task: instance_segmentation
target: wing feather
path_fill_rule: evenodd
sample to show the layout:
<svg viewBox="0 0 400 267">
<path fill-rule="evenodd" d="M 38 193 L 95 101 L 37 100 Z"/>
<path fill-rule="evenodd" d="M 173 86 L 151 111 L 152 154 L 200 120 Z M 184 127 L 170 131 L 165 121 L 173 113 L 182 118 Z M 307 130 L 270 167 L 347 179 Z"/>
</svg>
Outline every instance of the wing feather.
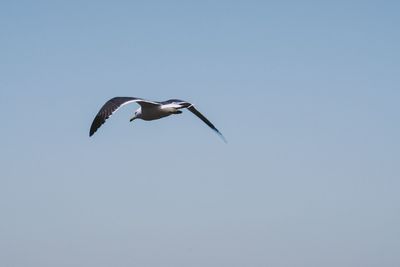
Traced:
<svg viewBox="0 0 400 267">
<path fill-rule="evenodd" d="M 127 104 L 131 103 L 136 102 L 143 107 L 159 105 L 159 103 L 157 102 L 148 101 L 140 98 L 132 97 L 114 97 L 106 102 L 99 111 L 93 121 L 90 128 L 89 136 L 92 136 L 109 117 L 121 107 Z"/>
<path fill-rule="evenodd" d="M 222 134 L 207 118 L 202 114 L 192 105 L 190 105 L 187 109 L 190 111 L 199 118 L 213 130 L 222 138 L 225 143 L 227 143 L 226 139 L 225 138 Z"/>
</svg>

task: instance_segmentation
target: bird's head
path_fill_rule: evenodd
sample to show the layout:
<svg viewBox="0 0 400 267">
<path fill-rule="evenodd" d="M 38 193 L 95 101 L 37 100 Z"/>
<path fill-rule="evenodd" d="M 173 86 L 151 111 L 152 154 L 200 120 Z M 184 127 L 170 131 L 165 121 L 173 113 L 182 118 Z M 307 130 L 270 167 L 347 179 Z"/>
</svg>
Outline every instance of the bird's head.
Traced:
<svg viewBox="0 0 400 267">
<path fill-rule="evenodd" d="M 139 109 L 135 111 L 134 115 L 131 117 L 130 121 L 132 121 L 136 119 L 141 117 L 141 110 L 139 107 Z"/>
</svg>

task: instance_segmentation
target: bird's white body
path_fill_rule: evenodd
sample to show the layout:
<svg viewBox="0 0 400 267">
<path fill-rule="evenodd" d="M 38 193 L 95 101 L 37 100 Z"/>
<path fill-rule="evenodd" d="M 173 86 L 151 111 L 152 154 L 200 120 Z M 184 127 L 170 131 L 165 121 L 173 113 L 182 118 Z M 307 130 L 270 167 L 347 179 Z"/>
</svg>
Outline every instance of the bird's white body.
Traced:
<svg viewBox="0 0 400 267">
<path fill-rule="evenodd" d="M 136 110 L 135 115 L 132 119 L 141 119 L 147 121 L 155 120 L 172 115 L 173 114 L 177 114 L 181 112 L 176 109 L 177 108 L 171 107 L 167 107 L 159 106 L 155 106 L 157 107 L 153 107 L 144 109 L 140 108 Z"/>
</svg>

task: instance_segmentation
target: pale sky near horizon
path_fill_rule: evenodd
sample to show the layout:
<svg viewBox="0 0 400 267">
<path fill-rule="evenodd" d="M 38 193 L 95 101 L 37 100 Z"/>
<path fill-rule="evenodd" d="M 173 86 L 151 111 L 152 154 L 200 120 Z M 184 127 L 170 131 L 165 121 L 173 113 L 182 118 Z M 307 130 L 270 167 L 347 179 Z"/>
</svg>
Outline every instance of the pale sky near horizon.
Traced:
<svg viewBox="0 0 400 267">
<path fill-rule="evenodd" d="M 400 1 L 10 1 L 0 2 L 0 110 L 3 115 L 0 138 L 0 267 L 103 266 L 211 266 L 338 267 L 370 266 L 389 267 L 400 266 L 400 127 L 399 123 L 400 107 Z M 137 106 L 125 106 L 106 122 L 92 138 L 87 137 L 94 116 L 105 101 L 114 96 L 134 96 L 157 100 L 178 98 L 193 102 L 221 131 L 229 141 L 227 145 L 197 118 L 188 112 L 153 122 L 128 121 Z"/>
</svg>

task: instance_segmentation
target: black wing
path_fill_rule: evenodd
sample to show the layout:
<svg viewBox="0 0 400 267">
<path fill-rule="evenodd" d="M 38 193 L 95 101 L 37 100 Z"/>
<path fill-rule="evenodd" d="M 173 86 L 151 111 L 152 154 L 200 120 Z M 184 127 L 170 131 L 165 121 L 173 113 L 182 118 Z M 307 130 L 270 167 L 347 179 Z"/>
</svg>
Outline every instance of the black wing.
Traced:
<svg viewBox="0 0 400 267">
<path fill-rule="evenodd" d="M 187 109 L 197 116 L 199 118 L 205 123 L 221 137 L 226 144 L 227 142 L 225 138 L 219 130 L 203 115 L 192 105 L 187 108 Z"/>
<path fill-rule="evenodd" d="M 102 124 L 104 124 L 107 119 L 116 111 L 122 106 L 133 102 L 137 102 L 137 103 L 142 106 L 142 107 L 152 105 L 150 106 L 159 105 L 157 102 L 153 102 L 145 100 L 140 98 L 132 97 L 114 97 L 105 103 L 99 111 L 94 119 L 90 128 L 89 136 L 92 136 Z"/>
</svg>

